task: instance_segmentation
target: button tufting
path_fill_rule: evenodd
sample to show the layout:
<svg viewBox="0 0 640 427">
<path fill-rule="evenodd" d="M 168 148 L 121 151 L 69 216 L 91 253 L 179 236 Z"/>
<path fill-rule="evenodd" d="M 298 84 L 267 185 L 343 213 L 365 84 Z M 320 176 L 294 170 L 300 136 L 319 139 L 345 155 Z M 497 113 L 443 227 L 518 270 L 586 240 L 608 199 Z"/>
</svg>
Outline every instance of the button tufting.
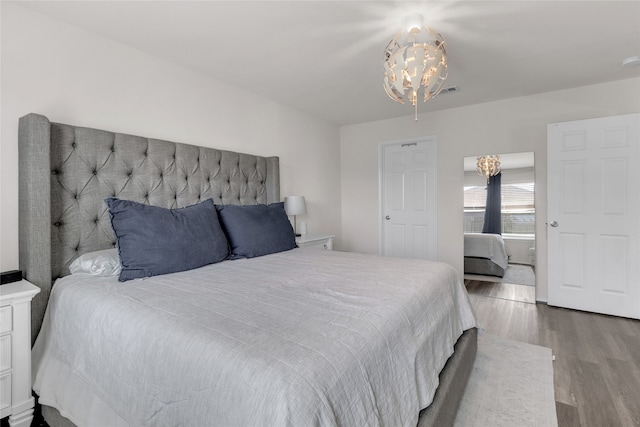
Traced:
<svg viewBox="0 0 640 427">
<path fill-rule="evenodd" d="M 95 224 L 98 224 L 99 222 L 99 218 L 96 218 L 94 221 Z"/>
<path fill-rule="evenodd" d="M 97 170 L 95 169 L 92 171 L 93 175 L 97 175 Z"/>
<path fill-rule="evenodd" d="M 59 227 L 63 224 L 62 223 L 58 221 L 59 222 L 55 222 L 54 225 L 55 227 Z"/>
<path fill-rule="evenodd" d="M 58 170 L 54 170 L 56 169 L 52 170 L 52 174 L 54 175 L 57 175 L 58 174 Z"/>
<path fill-rule="evenodd" d="M 79 251 L 80 247 L 78 246 L 76 246 L 75 249 L 76 252 Z"/>
<path fill-rule="evenodd" d="M 115 151 L 115 147 L 113 145 L 111 148 L 111 152 L 114 152 Z"/>
<path fill-rule="evenodd" d="M 75 148 L 76 147 L 76 143 L 74 142 L 70 145 Z"/>
</svg>

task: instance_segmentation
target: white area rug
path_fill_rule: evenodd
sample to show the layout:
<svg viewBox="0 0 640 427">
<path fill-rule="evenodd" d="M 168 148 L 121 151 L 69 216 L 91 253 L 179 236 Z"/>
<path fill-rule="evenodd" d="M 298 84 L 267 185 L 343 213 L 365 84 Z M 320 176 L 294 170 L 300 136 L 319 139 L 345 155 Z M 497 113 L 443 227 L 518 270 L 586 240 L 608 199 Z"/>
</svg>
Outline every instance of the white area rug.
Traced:
<svg viewBox="0 0 640 427">
<path fill-rule="evenodd" d="M 506 269 L 505 274 L 501 281 L 505 283 L 518 284 L 531 286 L 535 286 L 535 274 L 531 266 L 514 264 L 509 264 Z"/>
<path fill-rule="evenodd" d="M 529 426 L 544 427 L 558 427 L 553 382 L 552 351 L 548 348 L 504 339 L 484 333 L 479 336 L 477 357 L 455 421 L 455 427 L 525 427 Z"/>
<path fill-rule="evenodd" d="M 506 269 L 504 277 L 476 275 L 477 274 L 464 274 L 464 279 L 494 282 L 498 282 L 531 286 L 535 286 L 535 274 L 533 268 L 527 265 L 509 264 Z"/>
</svg>

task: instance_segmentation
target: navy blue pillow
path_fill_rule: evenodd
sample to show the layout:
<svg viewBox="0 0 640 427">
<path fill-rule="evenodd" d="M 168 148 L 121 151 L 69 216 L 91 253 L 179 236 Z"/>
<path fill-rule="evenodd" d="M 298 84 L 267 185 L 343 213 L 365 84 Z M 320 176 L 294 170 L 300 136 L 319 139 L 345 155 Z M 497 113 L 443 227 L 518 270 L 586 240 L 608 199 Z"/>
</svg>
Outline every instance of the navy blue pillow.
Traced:
<svg viewBox="0 0 640 427">
<path fill-rule="evenodd" d="M 108 198 L 104 200 L 108 207 L 112 226 L 117 240 L 122 269 L 118 281 L 125 281 L 133 279 L 187 270 L 222 261 L 228 257 L 228 243 L 219 223 L 217 213 L 212 199 L 188 207 L 176 209 L 168 209 L 115 198 Z"/>
<path fill-rule="evenodd" d="M 284 209 L 284 202 L 267 205 L 216 205 L 221 223 L 230 246 L 232 259 L 251 258 L 284 251 L 296 248 L 295 236 L 294 231 Z"/>
</svg>

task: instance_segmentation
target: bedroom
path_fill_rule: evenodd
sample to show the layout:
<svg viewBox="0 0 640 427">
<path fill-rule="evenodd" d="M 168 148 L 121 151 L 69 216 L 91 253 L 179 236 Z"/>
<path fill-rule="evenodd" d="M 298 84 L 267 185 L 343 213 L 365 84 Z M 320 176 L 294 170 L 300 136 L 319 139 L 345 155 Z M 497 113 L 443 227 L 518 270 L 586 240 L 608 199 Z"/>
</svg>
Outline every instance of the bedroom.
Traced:
<svg viewBox="0 0 640 427">
<path fill-rule="evenodd" d="M 440 167 L 446 171 L 457 171 L 450 180 L 438 182 L 438 258 L 462 271 L 462 157 L 488 152 L 512 152 L 533 151 L 536 156 L 537 211 L 546 210 L 546 125 L 552 122 L 640 112 L 638 69 L 623 69 L 614 64 L 615 76 L 594 84 L 583 84 L 570 88 L 549 88 L 549 92 L 429 112 L 424 104 L 417 124 L 413 122 L 410 113 L 383 97 L 402 117 L 340 125 L 251 93 L 245 88 L 236 88 L 191 69 L 20 5 L 2 2 L 2 224 L 1 271 L 16 269 L 18 264 L 17 118 L 31 112 L 46 114 L 56 121 L 265 155 L 276 153 L 281 157 L 282 195 L 302 194 L 306 196 L 308 214 L 305 220 L 310 231 L 336 234 L 336 248 L 348 251 L 378 253 L 377 141 L 414 137 L 418 135 L 438 135 Z M 546 265 L 537 265 L 539 275 L 537 299 L 546 301 Z M 545 259 L 546 236 L 542 221 L 537 224 L 538 258 Z M 292 92 L 290 96 L 306 96 L 302 88 Z M 317 100 L 329 104 L 336 100 Z"/>
</svg>

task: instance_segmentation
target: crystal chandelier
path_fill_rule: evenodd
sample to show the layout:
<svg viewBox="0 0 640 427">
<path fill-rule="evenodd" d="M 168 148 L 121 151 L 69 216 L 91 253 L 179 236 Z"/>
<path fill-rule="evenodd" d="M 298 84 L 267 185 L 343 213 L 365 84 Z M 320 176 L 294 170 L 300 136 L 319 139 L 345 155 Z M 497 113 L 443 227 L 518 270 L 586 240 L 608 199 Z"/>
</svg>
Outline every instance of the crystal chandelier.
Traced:
<svg viewBox="0 0 640 427">
<path fill-rule="evenodd" d="M 481 175 L 487 177 L 487 184 L 491 176 L 495 176 L 501 171 L 500 164 L 500 159 L 498 155 L 490 155 L 486 156 L 477 156 L 477 172 Z"/>
<path fill-rule="evenodd" d="M 423 26 L 423 15 L 416 14 L 405 18 L 405 30 L 397 34 L 388 44 L 384 53 L 384 87 L 386 92 L 391 99 L 404 104 L 406 98 L 415 108 L 415 121 L 417 121 L 417 108 L 418 98 L 421 96 L 425 102 L 438 95 L 442 89 L 447 76 L 447 67 L 446 44 L 443 36 L 431 28 Z"/>
</svg>

